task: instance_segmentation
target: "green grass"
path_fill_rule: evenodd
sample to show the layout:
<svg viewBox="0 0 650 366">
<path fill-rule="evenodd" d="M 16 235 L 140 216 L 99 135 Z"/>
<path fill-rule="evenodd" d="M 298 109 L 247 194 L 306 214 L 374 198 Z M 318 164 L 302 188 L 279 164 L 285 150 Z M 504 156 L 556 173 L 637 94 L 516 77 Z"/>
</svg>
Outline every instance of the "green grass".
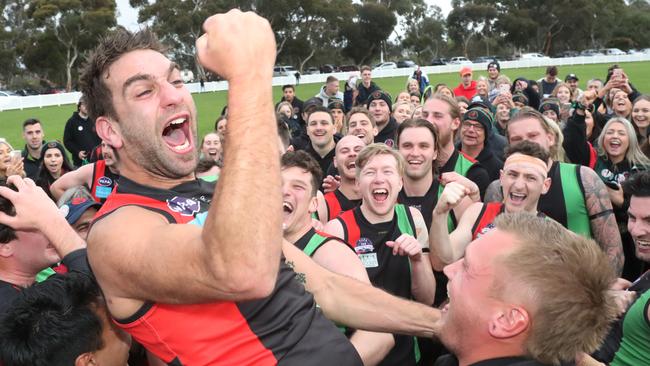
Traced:
<svg viewBox="0 0 650 366">
<path fill-rule="evenodd" d="M 28 118 L 39 118 L 43 123 L 46 139 L 62 139 L 65 123 L 75 109 L 75 105 L 58 106 L 20 110 L 15 110 L 0 112 L 0 137 L 5 137 L 15 148 L 20 147 L 24 144 L 21 134 L 21 123 Z M 199 135 L 202 136 L 213 128 L 214 122 L 219 115 L 226 102 L 226 91 L 219 92 L 195 94 L 194 99 L 197 106 L 199 121 Z M 562 79 L 567 73 L 575 73 L 580 79 L 580 85 L 583 89 L 588 79 L 595 78 L 605 79 L 608 64 L 597 64 L 595 65 L 576 65 L 559 67 L 559 75 Z M 624 69 L 632 82 L 642 93 L 648 91 L 645 85 L 650 85 L 650 62 L 623 63 Z M 378 85 L 395 97 L 398 92 L 405 89 L 406 77 L 373 79 Z M 545 68 L 509 69 L 501 70 L 512 79 L 521 76 L 531 79 L 539 79 L 544 75 Z M 459 77 L 457 73 L 448 73 L 446 74 L 430 74 L 429 79 L 432 84 L 445 83 L 453 88 L 459 83 Z M 300 99 L 305 100 L 317 94 L 321 86 L 320 84 L 304 84 L 297 86 L 296 93 Z M 278 101 L 282 94 L 280 86 L 273 88 L 274 101 Z M 484 70 L 475 72 L 475 79 L 480 75 L 488 75 Z"/>
</svg>

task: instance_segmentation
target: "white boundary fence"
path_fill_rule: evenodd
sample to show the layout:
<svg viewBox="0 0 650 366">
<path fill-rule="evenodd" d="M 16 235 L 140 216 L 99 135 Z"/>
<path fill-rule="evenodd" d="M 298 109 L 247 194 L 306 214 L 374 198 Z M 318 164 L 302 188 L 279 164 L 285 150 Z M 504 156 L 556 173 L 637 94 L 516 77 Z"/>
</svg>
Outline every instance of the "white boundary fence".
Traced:
<svg viewBox="0 0 650 366">
<path fill-rule="evenodd" d="M 540 67 L 552 65 L 560 66 L 569 65 L 602 64 L 608 64 L 643 61 L 650 61 L 650 54 L 640 53 L 639 54 L 625 55 L 598 56 L 543 59 L 530 59 L 500 62 L 501 69 Z M 7 110 L 33 108 L 39 108 L 47 106 L 56 106 L 70 104 L 76 104 L 81 96 L 80 92 L 29 96 L 23 97 L 0 97 L 0 111 Z M 340 72 L 329 74 L 321 74 L 301 75 L 299 84 L 323 83 L 330 74 L 344 81 L 351 75 L 359 72 Z M 378 70 L 373 71 L 373 78 L 408 76 L 414 72 L 413 68 Z M 425 74 L 437 74 L 458 72 L 463 65 L 443 65 L 439 66 L 426 66 L 421 68 Z M 217 82 L 205 82 L 204 92 L 222 91 L 228 89 L 228 84 L 225 80 Z M 273 77 L 273 85 L 295 84 L 296 80 L 294 76 Z M 187 87 L 191 93 L 200 93 L 201 89 L 199 83 L 188 83 Z M 486 70 L 487 63 L 472 64 L 472 68 L 476 70 Z"/>
</svg>

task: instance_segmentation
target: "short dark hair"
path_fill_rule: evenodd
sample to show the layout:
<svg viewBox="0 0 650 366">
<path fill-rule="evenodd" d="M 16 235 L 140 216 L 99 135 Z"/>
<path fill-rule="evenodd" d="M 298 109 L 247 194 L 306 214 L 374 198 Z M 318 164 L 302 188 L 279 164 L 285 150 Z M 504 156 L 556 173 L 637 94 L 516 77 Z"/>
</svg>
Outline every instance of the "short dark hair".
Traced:
<svg viewBox="0 0 650 366">
<path fill-rule="evenodd" d="M 311 115 L 316 112 L 322 112 L 327 113 L 330 117 L 330 119 L 333 123 L 334 119 L 329 109 L 321 105 L 317 106 L 315 106 L 309 113 L 307 116 L 307 118 L 306 122 L 308 123 Z"/>
<path fill-rule="evenodd" d="M 34 125 L 37 124 L 41 124 L 41 121 L 35 118 L 30 118 L 26 120 L 25 120 L 22 125 L 23 130 L 28 126 Z"/>
<path fill-rule="evenodd" d="M 220 121 L 225 120 L 228 118 L 224 115 L 220 115 L 216 120 L 214 126 L 214 130 L 217 131 L 218 131 L 218 125 Z"/>
<path fill-rule="evenodd" d="M 291 89 L 295 91 L 295 86 L 291 84 L 287 84 L 282 86 L 282 90 L 283 92 L 287 89 Z"/>
<path fill-rule="evenodd" d="M 506 159 L 513 154 L 518 153 L 540 159 L 541 160 L 546 163 L 550 157 L 550 153 L 546 151 L 538 144 L 531 141 L 525 140 L 513 145 L 508 145 L 505 150 L 505 157 Z"/>
<path fill-rule="evenodd" d="M 323 173 L 319 165 L 313 157 L 304 151 L 301 150 L 297 151 L 289 151 L 284 154 L 281 159 L 281 168 L 284 169 L 294 167 L 300 168 L 310 173 L 312 177 L 312 196 L 316 196 L 319 187 L 321 182 Z"/>
<path fill-rule="evenodd" d="M 650 171 L 640 171 L 633 174 L 623 183 L 623 189 L 626 194 L 631 196 L 642 197 L 650 197 Z"/>
<path fill-rule="evenodd" d="M 151 50 L 163 53 L 167 50 L 158 39 L 152 29 L 146 28 L 134 33 L 122 28 L 118 28 L 102 39 L 89 57 L 80 76 L 80 84 L 82 93 L 87 97 L 87 107 L 91 122 L 95 121 L 97 117 L 105 115 L 114 118 L 118 118 L 112 101 L 112 94 L 105 81 L 105 75 L 112 64 L 125 54 L 135 50 Z"/>
<path fill-rule="evenodd" d="M 397 146 L 399 149 L 400 143 L 400 137 L 403 131 L 408 128 L 424 128 L 428 129 L 431 133 L 434 140 L 434 147 L 435 151 L 440 151 L 440 145 L 439 134 L 436 126 L 426 120 L 422 119 L 407 119 L 398 126 L 397 133 Z"/>
<path fill-rule="evenodd" d="M 16 231 L 11 227 L 0 223 L 0 244 L 5 244 L 17 239 Z M 11 201 L 0 195 L 0 212 L 4 213 L 10 216 L 15 216 L 16 212 L 14 206 Z M 12 185 L 8 185 L 3 178 L 0 182 L 0 186 L 7 187 L 11 189 L 16 190 Z"/>
<path fill-rule="evenodd" d="M 546 70 L 546 74 L 553 76 L 557 76 L 558 72 L 558 70 L 556 66 L 548 66 Z"/>
<path fill-rule="evenodd" d="M 362 67 L 361 65 L 360 71 L 361 73 L 367 70 L 368 71 L 372 71 L 371 67 L 368 65 L 363 65 Z"/>
<path fill-rule="evenodd" d="M 195 169 L 195 173 L 204 173 L 216 166 L 222 169 L 223 165 L 219 160 L 216 160 L 208 158 L 203 158 L 201 159 L 200 159 Z"/>
<path fill-rule="evenodd" d="M 25 366 L 66 366 L 73 365 L 77 357 L 81 354 L 98 350 L 104 347 L 102 339 L 103 319 L 96 313 L 103 310 L 107 315 L 98 285 L 86 274 L 73 272 L 63 275 L 55 275 L 22 291 L 0 322 L 0 364 Z"/>
</svg>

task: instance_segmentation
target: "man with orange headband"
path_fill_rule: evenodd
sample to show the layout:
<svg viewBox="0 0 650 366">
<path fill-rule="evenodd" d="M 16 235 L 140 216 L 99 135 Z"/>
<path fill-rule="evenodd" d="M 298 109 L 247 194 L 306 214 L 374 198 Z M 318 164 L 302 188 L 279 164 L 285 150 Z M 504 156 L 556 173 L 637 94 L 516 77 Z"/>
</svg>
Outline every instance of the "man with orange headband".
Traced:
<svg viewBox="0 0 650 366">
<path fill-rule="evenodd" d="M 454 231 L 448 234 L 446 216 L 465 196 L 478 192 L 478 188 L 471 181 L 461 182 L 454 182 L 447 184 L 434 209 L 430 234 L 431 238 L 432 252 L 436 253 L 442 263 L 448 265 L 463 257 L 466 246 L 472 241 L 494 228 L 493 221 L 500 214 L 504 212 L 518 212 L 525 211 L 538 214 L 537 207 L 540 196 L 548 191 L 551 182 L 547 174 L 548 153 L 536 143 L 526 141 L 510 147 L 507 151 L 507 158 L 500 173 L 500 181 L 503 188 L 504 198 L 502 202 L 474 203 L 466 210 Z"/>
</svg>

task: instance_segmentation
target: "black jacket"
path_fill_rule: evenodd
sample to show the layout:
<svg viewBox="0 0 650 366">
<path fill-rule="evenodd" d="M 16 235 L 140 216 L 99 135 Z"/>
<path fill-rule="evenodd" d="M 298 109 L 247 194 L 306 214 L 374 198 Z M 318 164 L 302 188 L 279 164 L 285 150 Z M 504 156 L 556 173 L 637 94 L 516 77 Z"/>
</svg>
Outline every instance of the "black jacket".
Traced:
<svg viewBox="0 0 650 366">
<path fill-rule="evenodd" d="M 81 166 L 82 162 L 79 156 L 79 152 L 86 151 L 89 157 L 93 149 L 101 143 L 101 141 L 97 134 L 93 123 L 87 118 L 85 119 L 80 116 L 78 112 L 74 112 L 73 114 L 67 122 L 65 127 L 63 140 L 65 148 L 71 153 L 74 166 Z"/>
</svg>

